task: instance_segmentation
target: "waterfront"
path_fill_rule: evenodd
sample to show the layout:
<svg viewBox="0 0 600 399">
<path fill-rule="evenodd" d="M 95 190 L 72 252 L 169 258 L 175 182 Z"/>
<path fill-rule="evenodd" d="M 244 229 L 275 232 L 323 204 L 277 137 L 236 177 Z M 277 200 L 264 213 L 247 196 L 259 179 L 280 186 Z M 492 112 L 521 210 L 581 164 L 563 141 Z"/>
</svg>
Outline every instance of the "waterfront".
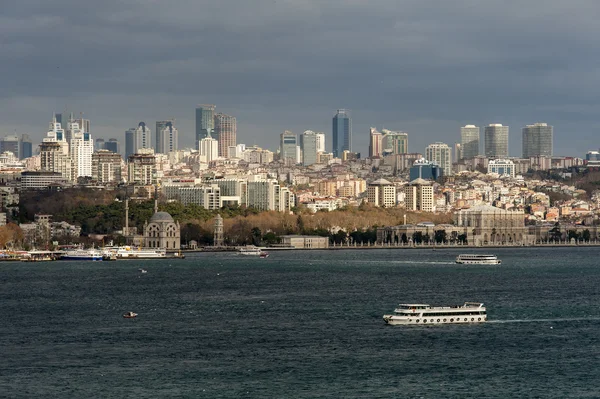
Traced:
<svg viewBox="0 0 600 399">
<path fill-rule="evenodd" d="M 204 397 L 208 398 L 325 397 L 459 397 L 596 397 L 600 391 L 596 360 L 600 354 L 598 331 L 600 325 L 598 252 L 597 248 L 494 248 L 503 265 L 455 265 L 453 259 L 467 248 L 363 251 L 274 251 L 268 259 L 241 257 L 233 253 L 190 254 L 183 260 L 100 262 L 3 263 L 0 270 L 1 365 L 0 391 L 8 397 Z M 399 302 L 422 302 L 439 305 L 458 304 L 466 300 L 485 302 L 490 322 L 482 325 L 401 328 L 383 325 L 382 314 L 391 312 Z M 140 314 L 136 319 L 126 320 L 120 315 L 130 310 Z M 488 247 L 466 252 L 491 252 Z M 142 265 L 148 274 L 137 271 Z"/>
</svg>

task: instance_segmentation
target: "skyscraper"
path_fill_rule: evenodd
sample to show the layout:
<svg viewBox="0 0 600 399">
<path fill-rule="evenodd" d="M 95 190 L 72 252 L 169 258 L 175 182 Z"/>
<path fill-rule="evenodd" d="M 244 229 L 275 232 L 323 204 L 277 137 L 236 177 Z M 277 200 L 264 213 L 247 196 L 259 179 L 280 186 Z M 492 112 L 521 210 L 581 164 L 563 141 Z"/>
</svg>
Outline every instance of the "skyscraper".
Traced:
<svg viewBox="0 0 600 399">
<path fill-rule="evenodd" d="M 167 120 L 163 121 L 156 121 L 156 144 L 155 153 L 162 153 L 166 154 L 178 150 L 178 130 L 174 126 L 174 120 Z"/>
<path fill-rule="evenodd" d="M 333 155 L 337 158 L 341 158 L 343 153 L 345 150 L 352 151 L 352 134 L 351 119 L 348 111 L 344 109 L 338 109 L 336 114 L 333 118 L 332 125 L 333 149 Z"/>
<path fill-rule="evenodd" d="M 95 140 L 94 151 L 98 151 L 104 149 L 105 141 L 105 140 L 101 138 L 98 138 Z"/>
<path fill-rule="evenodd" d="M 470 159 L 475 157 L 479 155 L 480 128 L 474 125 L 467 125 L 460 128 L 461 139 L 460 148 L 461 150 L 460 159 Z"/>
<path fill-rule="evenodd" d="M 104 147 L 104 149 L 118 154 L 119 152 L 120 154 L 120 148 L 118 140 L 115 138 L 110 138 L 108 142 L 105 142 Z"/>
<path fill-rule="evenodd" d="M 382 150 L 382 135 L 376 128 L 372 127 L 370 129 L 369 153 L 370 158 L 380 157 Z"/>
<path fill-rule="evenodd" d="M 280 135 L 280 159 L 286 164 L 291 165 L 296 164 L 297 156 L 296 152 L 297 142 L 297 138 L 295 134 L 290 131 L 286 131 Z"/>
<path fill-rule="evenodd" d="M 20 140 L 21 144 L 20 149 L 21 152 L 19 156 L 21 160 L 27 158 L 32 157 L 33 153 L 33 148 L 31 139 L 28 134 L 22 134 Z"/>
<path fill-rule="evenodd" d="M 143 148 L 152 148 L 151 143 L 151 131 L 146 125 L 143 121 L 139 123 L 137 128 L 132 128 L 126 131 L 126 153 L 125 155 L 127 159 L 130 155 L 138 153 L 139 150 Z"/>
<path fill-rule="evenodd" d="M 0 152 L 8 152 L 6 151 L 12 152 L 14 156 L 18 158 L 20 155 L 20 141 L 18 135 L 8 135 L 0 140 Z"/>
<path fill-rule="evenodd" d="M 64 179 L 70 180 L 72 178 L 71 173 L 72 164 L 69 154 L 69 146 L 65 138 L 65 132 L 60 123 L 57 122 L 56 117 L 53 117 L 53 119 L 50 123 L 49 129 L 46 136 L 40 145 L 40 162 L 42 170 L 60 173 Z"/>
<path fill-rule="evenodd" d="M 228 155 L 228 147 L 236 145 L 236 139 L 237 129 L 236 118 L 222 113 L 218 113 L 214 115 L 214 130 L 216 138 L 219 143 L 219 156 L 226 158 Z"/>
<path fill-rule="evenodd" d="M 308 130 L 302 134 L 301 138 L 302 160 L 304 166 L 308 166 L 317 163 L 317 143 L 318 139 L 317 135 L 314 131 Z"/>
<path fill-rule="evenodd" d="M 408 153 L 408 134 L 405 132 L 397 131 L 393 131 L 386 129 L 382 129 L 382 142 L 381 147 L 382 155 L 387 154 L 404 154 Z"/>
<path fill-rule="evenodd" d="M 326 151 L 326 144 L 325 133 L 321 132 L 318 132 L 316 133 L 317 137 L 317 153 Z"/>
<path fill-rule="evenodd" d="M 546 156 L 551 157 L 553 154 L 553 127 L 548 125 L 547 123 L 536 123 L 532 125 L 528 125 L 522 129 L 522 148 L 523 158 L 528 158 L 534 156 Z"/>
<path fill-rule="evenodd" d="M 94 143 L 91 137 L 91 134 L 82 130 L 77 122 L 69 122 L 69 129 L 71 132 L 70 151 L 70 155 L 72 162 L 72 175 L 71 180 L 76 182 L 79 177 L 92 177 L 92 155 L 94 151 Z"/>
<path fill-rule="evenodd" d="M 484 136 L 485 134 L 485 156 L 489 158 L 507 158 L 509 153 L 508 149 L 509 135 L 509 127 L 501 124 L 491 124 L 485 127 Z"/>
<path fill-rule="evenodd" d="M 218 139 L 218 137 L 213 136 L 214 128 L 214 117 L 215 105 L 207 104 L 201 104 L 196 107 L 196 149 L 199 149 L 199 144 L 200 140 L 209 136 Z"/>
<path fill-rule="evenodd" d="M 436 142 L 426 147 L 426 159 L 430 161 L 438 164 L 442 169 L 443 175 L 447 176 L 452 174 L 452 166 L 451 149 L 446 143 Z"/>
</svg>

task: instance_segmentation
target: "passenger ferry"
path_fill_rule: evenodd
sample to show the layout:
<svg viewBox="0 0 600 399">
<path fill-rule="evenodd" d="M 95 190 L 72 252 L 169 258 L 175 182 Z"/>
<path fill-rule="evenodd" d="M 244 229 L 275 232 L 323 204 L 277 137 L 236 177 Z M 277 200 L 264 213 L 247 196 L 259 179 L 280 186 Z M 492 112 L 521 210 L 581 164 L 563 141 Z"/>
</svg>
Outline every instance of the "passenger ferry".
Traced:
<svg viewBox="0 0 600 399">
<path fill-rule="evenodd" d="M 65 251 L 61 257 L 62 260 L 81 260 L 102 261 L 103 259 L 103 255 L 102 251 L 93 248 L 89 249 L 84 249 L 80 248 L 78 249 L 74 249 Z"/>
<path fill-rule="evenodd" d="M 427 304 L 400 304 L 394 311 L 394 315 L 384 315 L 383 318 L 386 324 L 393 325 L 426 325 L 449 324 L 466 324 L 487 322 L 486 308 L 483 303 L 475 302 L 466 302 L 461 306 L 437 307 L 433 307 Z"/>
<path fill-rule="evenodd" d="M 166 258 L 166 249 L 162 248 L 145 248 L 129 246 L 121 246 L 117 247 L 104 247 L 104 254 L 110 256 L 114 256 L 118 259 L 149 259 Z"/>
<path fill-rule="evenodd" d="M 501 260 L 498 259 L 496 255 L 467 254 L 461 254 L 457 256 L 456 261 L 457 264 L 501 264 Z"/>
<path fill-rule="evenodd" d="M 260 248 L 259 247 L 251 246 L 247 246 L 239 249 L 238 252 L 241 255 L 250 256 L 254 256 L 267 257 L 269 253 L 267 253 Z"/>
</svg>

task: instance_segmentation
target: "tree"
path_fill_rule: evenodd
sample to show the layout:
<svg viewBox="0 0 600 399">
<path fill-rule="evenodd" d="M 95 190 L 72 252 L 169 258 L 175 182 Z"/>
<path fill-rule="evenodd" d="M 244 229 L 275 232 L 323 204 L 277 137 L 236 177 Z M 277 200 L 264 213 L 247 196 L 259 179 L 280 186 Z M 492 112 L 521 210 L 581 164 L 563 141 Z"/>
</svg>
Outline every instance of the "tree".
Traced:
<svg viewBox="0 0 600 399">
<path fill-rule="evenodd" d="M 457 236 L 457 240 L 461 243 L 463 243 L 463 244 L 467 242 L 467 234 L 466 234 L 462 233 L 464 234 L 460 234 Z"/>
<path fill-rule="evenodd" d="M 562 237 L 562 233 L 560 230 L 560 226 L 559 222 L 556 222 L 553 228 L 549 231 L 551 236 L 552 240 L 557 241 L 561 241 Z"/>
<path fill-rule="evenodd" d="M 436 243 L 443 243 L 447 241 L 447 234 L 445 230 L 435 230 L 434 233 L 434 239 Z"/>
<path fill-rule="evenodd" d="M 261 241 L 262 232 L 261 231 L 258 227 L 253 227 L 251 230 L 252 237 L 252 241 L 253 245 L 258 246 L 260 245 Z"/>
<path fill-rule="evenodd" d="M 418 231 L 417 231 L 412 234 L 413 243 L 418 244 L 422 243 L 423 239 L 423 235 L 422 232 Z"/>
<path fill-rule="evenodd" d="M 582 240 L 586 242 L 589 242 L 591 237 L 590 231 L 587 229 L 585 229 L 582 233 Z"/>
<path fill-rule="evenodd" d="M 492 234 L 491 240 L 494 244 L 496 240 L 496 236 L 497 232 L 496 228 L 492 228 L 491 234 Z"/>
</svg>

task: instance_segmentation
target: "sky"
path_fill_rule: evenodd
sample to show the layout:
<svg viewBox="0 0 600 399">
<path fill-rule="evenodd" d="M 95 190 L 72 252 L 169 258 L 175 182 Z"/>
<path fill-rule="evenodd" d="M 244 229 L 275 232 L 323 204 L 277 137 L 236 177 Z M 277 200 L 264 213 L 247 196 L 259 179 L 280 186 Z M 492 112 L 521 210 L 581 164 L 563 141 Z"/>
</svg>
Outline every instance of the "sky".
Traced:
<svg viewBox="0 0 600 399">
<path fill-rule="evenodd" d="M 460 125 L 500 123 L 510 126 L 510 156 L 521 156 L 521 127 L 538 121 L 554 125 L 554 155 L 584 156 L 587 151 L 599 149 L 600 55 L 598 48 L 600 3 L 596 0 L 485 0 L 217 0 L 127 0 L 22 0 L 3 5 L 0 17 L 1 69 L 3 77 L 0 87 L 0 135 L 28 133 L 36 143 L 45 135 L 52 114 L 66 109 L 91 120 L 93 138 L 117 137 L 123 146 L 125 130 L 144 120 L 152 129 L 156 120 L 175 118 L 180 135 L 180 147 L 193 146 L 195 130 L 194 109 L 197 104 L 216 104 L 216 111 L 237 116 L 238 142 L 276 150 L 280 133 L 287 129 L 299 134 L 306 130 L 324 131 L 328 136 L 327 149 L 331 150 L 331 119 L 339 107 L 352 111 L 353 150 L 368 155 L 369 126 L 405 131 L 409 133 L 409 152 L 424 152 L 426 145 L 439 140 L 450 145 L 460 140 Z"/>
</svg>

